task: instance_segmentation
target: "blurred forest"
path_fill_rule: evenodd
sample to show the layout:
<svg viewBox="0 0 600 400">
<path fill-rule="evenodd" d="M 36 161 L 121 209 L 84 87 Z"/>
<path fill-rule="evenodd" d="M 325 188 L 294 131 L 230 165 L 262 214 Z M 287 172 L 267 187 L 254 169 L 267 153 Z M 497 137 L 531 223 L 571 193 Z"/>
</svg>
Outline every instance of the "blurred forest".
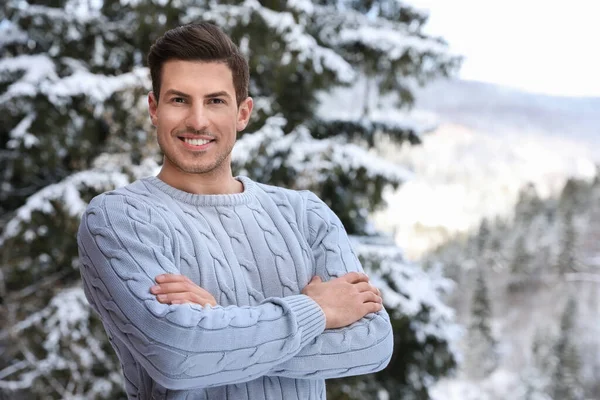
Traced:
<svg viewBox="0 0 600 400">
<path fill-rule="evenodd" d="M 450 76 L 458 69 L 461 60 L 448 52 L 445 41 L 422 34 L 427 14 L 395 0 L 363 1 L 237 1 L 217 2 L 181 0 L 6 0 L 0 10 L 0 226 L 0 399 L 123 399 L 121 370 L 99 320 L 91 313 L 81 289 L 75 236 L 81 214 L 93 196 L 156 172 L 161 159 L 146 109 L 146 96 L 150 86 L 145 60 L 150 44 L 168 28 L 202 19 L 214 22 L 230 34 L 249 60 L 251 71 L 250 92 L 257 108 L 247 133 L 240 137 L 234 153 L 235 172 L 265 183 L 315 191 L 337 213 L 352 236 L 367 271 L 384 293 L 385 303 L 393 319 L 396 348 L 390 367 L 378 374 L 328 382 L 328 399 L 428 399 L 431 385 L 454 369 L 457 359 L 453 344 L 457 330 L 451 310 L 440 301 L 452 283 L 435 268 L 426 270 L 405 260 L 391 238 L 379 234 L 369 221 L 369 213 L 384 207 L 383 188 L 401 185 L 408 171 L 370 152 L 378 136 L 387 136 L 397 143 L 418 144 L 428 128 L 399 118 L 382 118 L 377 105 L 358 103 L 347 119 L 316 112 L 317 106 L 335 111 L 336 104 L 320 104 L 317 95 L 360 80 L 368 93 L 395 94 L 398 109 L 410 109 L 416 88 L 438 77 Z"/>
<path fill-rule="evenodd" d="M 448 298 L 449 303 L 457 312 L 457 319 L 468 328 L 462 344 L 465 361 L 460 372 L 463 379 L 483 382 L 500 369 L 515 371 L 521 380 L 513 399 L 600 399 L 600 348 L 598 319 L 600 315 L 600 248 L 600 180 L 597 176 L 593 181 L 569 179 L 559 195 L 544 199 L 539 197 L 534 186 L 523 188 L 512 219 L 483 220 L 478 231 L 466 237 L 458 237 L 440 247 L 426 258 L 425 264 L 444 264 L 446 276 L 456 282 L 458 288 Z"/>
</svg>

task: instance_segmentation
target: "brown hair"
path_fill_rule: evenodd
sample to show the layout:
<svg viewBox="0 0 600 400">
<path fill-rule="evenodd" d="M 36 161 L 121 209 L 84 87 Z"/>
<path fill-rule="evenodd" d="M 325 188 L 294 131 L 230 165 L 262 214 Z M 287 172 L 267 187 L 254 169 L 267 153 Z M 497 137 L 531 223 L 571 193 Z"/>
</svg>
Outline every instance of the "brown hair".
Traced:
<svg viewBox="0 0 600 400">
<path fill-rule="evenodd" d="M 150 70 L 152 82 L 152 89 L 157 100 L 160 94 L 162 66 L 169 60 L 175 60 L 213 62 L 221 62 L 226 64 L 232 72 L 237 104 L 238 106 L 248 97 L 249 75 L 249 68 L 247 62 L 238 48 L 224 32 L 212 23 L 200 22 L 185 25 L 169 30 L 152 45 L 148 57 L 148 63 Z"/>
</svg>

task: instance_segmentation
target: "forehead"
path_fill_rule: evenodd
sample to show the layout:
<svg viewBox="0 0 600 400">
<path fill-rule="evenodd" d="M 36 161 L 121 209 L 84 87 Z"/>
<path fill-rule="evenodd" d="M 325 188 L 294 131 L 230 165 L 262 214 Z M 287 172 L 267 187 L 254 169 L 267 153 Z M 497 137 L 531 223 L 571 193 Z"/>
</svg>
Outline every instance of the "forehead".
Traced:
<svg viewBox="0 0 600 400">
<path fill-rule="evenodd" d="M 161 75 L 161 86 L 160 90 L 161 94 L 168 90 L 172 89 L 187 93 L 191 95 L 199 95 L 221 91 L 225 91 L 235 98 L 235 92 L 232 73 L 230 69 L 225 63 L 219 62 L 185 61 L 183 60 L 169 60 L 163 64 Z"/>
</svg>

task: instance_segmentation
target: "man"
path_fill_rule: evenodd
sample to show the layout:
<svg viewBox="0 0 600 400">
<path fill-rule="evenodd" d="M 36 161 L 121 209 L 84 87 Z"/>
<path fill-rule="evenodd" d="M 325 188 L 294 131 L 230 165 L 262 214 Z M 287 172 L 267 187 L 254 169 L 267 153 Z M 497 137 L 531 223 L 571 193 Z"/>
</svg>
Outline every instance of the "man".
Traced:
<svg viewBox="0 0 600 400">
<path fill-rule="evenodd" d="M 159 176 L 146 178 L 94 198 L 82 218 L 78 236 L 84 286 L 88 300 L 101 317 L 110 340 L 121 361 L 129 399 L 325 399 L 325 379 L 374 372 L 384 368 L 391 358 L 393 338 L 389 318 L 382 306 L 378 290 L 371 286 L 350 246 L 349 240 L 338 217 L 311 192 L 290 190 L 256 183 L 246 177 L 233 177 L 230 156 L 238 132 L 246 127 L 254 105 L 248 94 L 248 65 L 236 46 L 214 25 L 203 23 L 183 26 L 167 32 L 153 44 L 148 58 L 154 90 L 148 96 L 150 116 L 165 158 Z"/>
</svg>

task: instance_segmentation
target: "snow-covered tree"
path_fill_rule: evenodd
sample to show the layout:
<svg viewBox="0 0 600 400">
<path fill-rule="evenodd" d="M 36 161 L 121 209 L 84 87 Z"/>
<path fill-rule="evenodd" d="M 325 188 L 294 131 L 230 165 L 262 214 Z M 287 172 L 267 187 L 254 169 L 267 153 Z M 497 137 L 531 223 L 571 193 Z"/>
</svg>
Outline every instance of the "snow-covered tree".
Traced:
<svg viewBox="0 0 600 400">
<path fill-rule="evenodd" d="M 494 338 L 491 327 L 492 313 L 487 284 L 485 280 L 484 272 L 482 268 L 478 268 L 472 301 L 470 321 L 468 333 L 468 348 L 466 352 L 466 372 L 471 378 L 478 379 L 483 379 L 496 369 L 499 360 L 498 357 L 497 340 Z"/>
<path fill-rule="evenodd" d="M 451 73 L 459 60 L 448 53 L 444 41 L 423 35 L 424 13 L 396 1 L 300 1 L 260 2 L 253 0 L 227 2 L 140 0 L 62 0 L 44 1 L 8 0 L 0 12 L 0 220 L 4 227 L 0 237 L 2 272 L 0 279 L 0 346 L 8 349 L 0 355 L 0 390 L 15 396 L 19 388 L 28 397 L 118 398 L 121 384 L 116 361 L 97 319 L 83 309 L 75 235 L 81 213 L 93 196 L 156 172 L 160 158 L 145 109 L 145 95 L 150 87 L 144 60 L 151 43 L 168 28 L 200 19 L 215 22 L 233 37 L 249 60 L 251 71 L 250 95 L 255 99 L 256 113 L 248 130 L 235 148 L 235 170 L 265 183 L 315 191 L 341 218 L 348 232 L 361 238 L 375 233 L 369 223 L 369 213 L 384 206 L 382 189 L 401 184 L 408 174 L 402 167 L 383 162 L 369 150 L 378 134 L 416 143 L 426 127 L 381 112 L 378 104 L 361 105 L 343 115 L 316 109 L 336 111 L 336 104 L 320 104 L 320 95 L 340 85 L 366 81 L 372 97 L 392 93 L 397 108 L 410 106 L 414 87 L 434 77 Z M 427 399 L 427 386 L 455 364 L 450 345 L 451 316 L 439 301 L 446 281 L 398 260 L 374 262 L 390 252 L 386 248 L 381 256 L 370 250 L 364 258 L 374 279 L 386 290 L 386 302 L 394 318 L 397 345 L 391 373 L 330 384 L 330 390 L 351 398 L 368 398 L 376 395 L 365 382 L 377 382 L 379 389 L 391 393 L 418 393 L 414 398 Z M 413 278 L 430 288 L 426 297 L 408 289 Z"/>
<path fill-rule="evenodd" d="M 538 329 L 533 339 L 531 349 L 531 358 L 529 364 L 525 367 L 521 373 L 522 385 L 522 392 L 518 393 L 516 397 L 520 400 L 553 400 L 548 393 L 551 379 L 550 375 L 553 368 L 552 345 L 552 340 L 546 330 Z"/>
<path fill-rule="evenodd" d="M 531 270 L 531 265 L 534 259 L 534 256 L 528 246 L 528 237 L 527 233 L 523 233 L 517 237 L 514 243 L 514 247 L 512 253 L 512 257 L 510 267 L 512 273 L 519 275 L 524 275 L 528 274 Z"/>
<path fill-rule="evenodd" d="M 568 378 L 577 383 L 585 398 L 598 398 L 598 353 L 600 343 L 595 322 L 598 318 L 598 277 L 593 266 L 599 265 L 600 213 L 600 179 L 596 178 L 592 183 L 577 181 L 566 184 L 560 196 L 540 199 L 530 187 L 526 188 L 515 211 L 516 218 L 503 222 L 498 220 L 489 225 L 493 245 L 513 266 L 492 271 L 485 269 L 489 277 L 486 282 L 491 293 L 506 292 L 505 296 L 495 297 L 494 308 L 507 311 L 494 315 L 493 322 L 502 329 L 497 337 L 499 349 L 508 349 L 506 358 L 499 359 L 501 371 L 483 382 L 487 386 L 507 372 L 512 373 L 522 382 L 513 397 L 520 400 L 550 400 L 560 398 L 553 395 L 553 383 L 564 382 Z M 473 273 L 473 266 L 486 265 L 485 257 L 476 250 L 480 232 L 473 232 L 468 238 L 458 237 L 441 247 L 427 258 L 427 264 L 442 263 L 453 271 L 452 277 L 461 289 L 454 292 L 448 302 L 457 309 L 460 322 L 469 325 L 473 303 L 469 302 L 472 283 L 466 277 Z M 570 226 L 575 237 L 572 256 L 577 258 L 577 270 L 569 269 L 562 273 L 556 266 L 565 242 L 565 215 L 573 222 Z M 574 318 L 575 310 L 556 313 L 556 306 L 568 302 L 568 298 L 574 291 L 578 294 L 572 298 L 581 319 L 576 323 L 565 318 Z M 467 358 L 474 341 L 469 331 L 463 342 Z M 523 345 L 532 342 L 532 348 Z"/>
<path fill-rule="evenodd" d="M 560 231 L 559 252 L 557 262 L 557 269 L 559 273 L 564 274 L 579 270 L 578 269 L 577 240 L 578 239 L 576 230 L 574 224 L 574 213 L 572 208 L 567 208 L 561 213 L 560 222 Z"/>
<path fill-rule="evenodd" d="M 551 395 L 553 399 L 579 400 L 584 398 L 584 391 L 583 386 L 580 380 L 580 359 L 574 333 L 577 309 L 575 299 L 571 297 L 567 303 L 561 318 L 559 336 L 554 347 L 554 368 L 550 390 Z"/>
</svg>

